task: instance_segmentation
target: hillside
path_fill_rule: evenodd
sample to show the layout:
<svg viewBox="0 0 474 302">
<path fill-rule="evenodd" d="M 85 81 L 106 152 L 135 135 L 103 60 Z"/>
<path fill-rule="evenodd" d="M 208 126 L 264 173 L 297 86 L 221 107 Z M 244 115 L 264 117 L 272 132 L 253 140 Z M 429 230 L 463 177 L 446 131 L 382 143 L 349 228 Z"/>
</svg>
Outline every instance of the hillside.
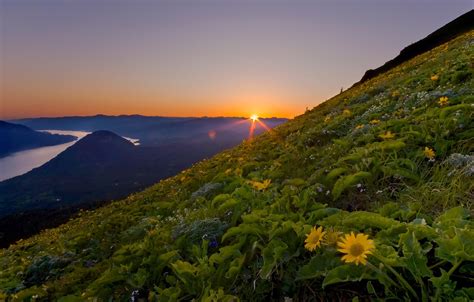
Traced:
<svg viewBox="0 0 474 302">
<path fill-rule="evenodd" d="M 352 88 L 296 118 L 253 140 L 201 162 L 174 177 L 164 180 L 144 191 L 94 211 L 83 211 L 79 218 L 0 251 L 0 290 L 3 296 L 18 300 L 28 299 L 70 301 L 96 300 L 135 301 L 185 301 L 193 299 L 204 301 L 284 301 L 317 301 L 321 300 L 348 301 L 356 297 L 360 300 L 419 300 L 468 301 L 474 299 L 472 283 L 474 276 L 473 181 L 474 171 L 473 140 L 474 80 L 473 75 L 474 31 L 470 31 L 385 73 Z M 353 231 L 358 237 L 348 236 Z"/>
<path fill-rule="evenodd" d="M 23 125 L 19 125 L 2 121 L 0 121 L 0 157 L 6 156 L 9 154 L 20 151 L 39 147 L 56 145 L 74 141 L 76 137 L 69 135 L 52 134 L 43 132 L 35 131 L 30 128 Z"/>
<path fill-rule="evenodd" d="M 240 142 L 245 136 L 230 138 L 226 141 L 215 142 L 208 138 L 207 142 L 197 143 L 191 142 L 184 144 L 176 143 L 157 147 L 135 146 L 129 141 L 110 131 L 100 130 L 88 135 L 45 164 L 25 174 L 0 182 L 0 247 L 5 247 L 17 240 L 36 234 L 42 229 L 57 226 L 66 221 L 81 209 L 92 209 L 116 199 L 124 198 L 130 194 L 142 190 L 162 179 L 173 175 L 202 159 L 213 155 Z"/>
<path fill-rule="evenodd" d="M 470 10 L 464 14 L 440 28 L 426 37 L 404 48 L 398 56 L 375 69 L 368 70 L 357 84 L 362 83 L 401 64 L 414 57 L 430 50 L 444 43 L 445 43 L 459 35 L 474 29 L 474 10 Z"/>
</svg>

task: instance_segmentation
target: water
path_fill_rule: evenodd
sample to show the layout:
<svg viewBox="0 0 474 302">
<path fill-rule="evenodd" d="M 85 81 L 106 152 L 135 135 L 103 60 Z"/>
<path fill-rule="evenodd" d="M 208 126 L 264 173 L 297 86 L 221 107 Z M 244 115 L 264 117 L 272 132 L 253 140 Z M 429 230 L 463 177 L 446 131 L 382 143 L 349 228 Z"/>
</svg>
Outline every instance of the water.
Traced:
<svg viewBox="0 0 474 302">
<path fill-rule="evenodd" d="M 57 134 L 72 135 L 77 137 L 79 139 L 68 143 L 52 146 L 43 147 L 26 150 L 14 153 L 6 157 L 0 158 L 0 181 L 24 174 L 35 168 L 40 166 L 52 159 L 67 148 L 71 146 L 80 139 L 89 134 L 91 132 L 77 131 L 49 130 L 40 130 L 42 131 Z M 136 145 L 139 144 L 137 139 L 128 138 L 124 137 Z"/>
</svg>

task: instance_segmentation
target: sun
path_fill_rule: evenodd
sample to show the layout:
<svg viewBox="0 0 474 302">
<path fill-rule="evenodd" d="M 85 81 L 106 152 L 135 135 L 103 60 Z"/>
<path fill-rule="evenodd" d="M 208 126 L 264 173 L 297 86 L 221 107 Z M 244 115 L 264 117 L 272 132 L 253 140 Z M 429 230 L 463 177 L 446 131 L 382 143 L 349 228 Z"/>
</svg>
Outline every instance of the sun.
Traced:
<svg viewBox="0 0 474 302">
<path fill-rule="evenodd" d="M 255 122 L 256 121 L 259 119 L 258 115 L 254 114 L 252 115 L 251 115 L 250 119 Z"/>
</svg>

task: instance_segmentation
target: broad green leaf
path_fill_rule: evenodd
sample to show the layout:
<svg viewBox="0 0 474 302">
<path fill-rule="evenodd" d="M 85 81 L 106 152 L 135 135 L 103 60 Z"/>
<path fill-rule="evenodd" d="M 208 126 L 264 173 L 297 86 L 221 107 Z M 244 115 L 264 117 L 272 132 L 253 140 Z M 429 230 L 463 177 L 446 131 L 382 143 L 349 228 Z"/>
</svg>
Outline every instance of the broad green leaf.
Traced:
<svg viewBox="0 0 474 302">
<path fill-rule="evenodd" d="M 410 231 L 400 236 L 400 245 L 402 249 L 404 257 L 402 258 L 405 264 L 406 264 L 406 268 L 410 270 L 414 276 L 419 277 L 428 277 L 432 276 L 432 272 L 427 265 L 427 257 L 423 252 L 421 246 L 416 237 L 414 232 Z"/>
<path fill-rule="evenodd" d="M 331 180 L 336 178 L 342 174 L 348 171 L 348 169 L 346 168 L 335 168 L 327 174 L 326 178 L 328 179 L 326 180 Z"/>
<path fill-rule="evenodd" d="M 468 210 L 461 207 L 455 207 L 448 210 L 439 216 L 435 221 L 434 225 L 439 228 L 443 229 L 447 229 L 450 227 L 456 227 L 461 228 L 469 223 L 467 219 L 471 216 Z"/>
<path fill-rule="evenodd" d="M 329 285 L 344 282 L 349 282 L 365 280 L 375 280 L 376 278 L 375 274 L 371 271 L 366 266 L 360 265 L 345 264 L 337 267 L 329 271 L 323 281 L 322 287 L 324 288 Z"/>
<path fill-rule="evenodd" d="M 255 224 L 245 224 L 245 223 L 235 227 L 229 228 L 226 233 L 222 236 L 222 242 L 223 242 L 228 238 L 236 236 L 249 235 L 251 235 L 260 236 L 264 234 L 264 230 L 259 225 Z"/>
<path fill-rule="evenodd" d="M 342 192 L 350 186 L 351 186 L 363 180 L 372 176 L 372 174 L 368 172 L 357 172 L 357 173 L 345 176 L 342 177 L 337 180 L 333 187 L 332 192 L 333 199 L 337 199 L 342 193 Z"/>
<path fill-rule="evenodd" d="M 448 260 L 453 264 L 460 260 L 474 261 L 474 230 L 470 229 L 454 229 L 455 236 L 451 238 L 440 238 L 436 240 L 439 246 L 436 250 L 436 256 L 442 259 Z"/>
<path fill-rule="evenodd" d="M 238 273 L 240 272 L 243 265 L 245 261 L 245 255 L 240 255 L 242 256 L 237 257 L 231 261 L 230 265 L 229 263 L 229 268 L 225 275 L 226 278 L 235 278 Z"/>
<path fill-rule="evenodd" d="M 385 217 L 379 214 L 370 212 L 362 211 L 357 211 L 349 214 L 342 220 L 342 225 L 348 228 L 362 230 L 370 228 L 380 229 L 382 230 L 392 228 L 401 225 L 401 223 L 393 219 Z"/>
<path fill-rule="evenodd" d="M 326 275 L 328 271 L 341 264 L 340 258 L 333 253 L 325 251 L 323 254 L 317 255 L 312 257 L 308 263 L 301 267 L 298 272 L 296 280 L 311 279 L 321 277 Z"/>
<path fill-rule="evenodd" d="M 260 273 L 262 278 L 266 279 L 270 278 L 273 268 L 278 264 L 283 261 L 283 257 L 288 248 L 288 245 L 282 241 L 277 239 L 273 239 L 264 249 L 262 253 L 264 262 L 263 266 Z"/>
<path fill-rule="evenodd" d="M 450 279 L 449 275 L 445 270 L 441 269 L 441 275 L 437 277 L 432 277 L 429 279 L 433 285 L 435 289 L 441 293 L 442 293 L 442 296 L 447 296 L 448 298 L 451 297 L 456 287 L 456 283 Z"/>
<path fill-rule="evenodd" d="M 340 209 L 334 208 L 324 208 L 314 211 L 313 211 L 309 214 L 309 218 L 307 219 L 308 223 L 317 224 L 317 222 L 324 218 L 335 214 L 341 211 Z"/>
</svg>

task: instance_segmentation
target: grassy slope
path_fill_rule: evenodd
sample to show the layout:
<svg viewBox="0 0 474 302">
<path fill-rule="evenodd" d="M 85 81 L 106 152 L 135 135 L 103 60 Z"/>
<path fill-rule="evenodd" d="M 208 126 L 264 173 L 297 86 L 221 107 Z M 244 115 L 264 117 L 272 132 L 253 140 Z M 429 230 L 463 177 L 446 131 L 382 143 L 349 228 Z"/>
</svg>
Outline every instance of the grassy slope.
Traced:
<svg viewBox="0 0 474 302">
<path fill-rule="evenodd" d="M 395 295 L 407 299 L 428 297 L 451 299 L 455 296 L 467 298 L 474 290 L 466 288 L 473 276 L 474 235 L 470 218 L 473 197 L 472 158 L 452 154 L 470 155 L 473 151 L 473 78 L 474 35 L 471 31 L 382 75 L 339 95 L 298 117 L 255 139 L 200 163 L 172 178 L 163 181 L 144 191 L 91 212 L 83 212 L 80 217 L 0 252 L 0 294 L 21 300 L 32 296 L 49 299 L 70 295 L 65 301 L 76 301 L 89 297 L 128 299 L 132 296 L 168 301 L 196 298 L 211 301 L 224 300 L 233 295 L 245 300 L 261 300 L 287 296 L 307 300 L 318 298 L 386 297 Z M 369 261 L 377 266 L 383 263 L 381 271 L 342 262 L 339 253 L 329 245 L 310 253 L 304 249 L 305 235 L 314 224 L 344 232 L 363 232 L 375 239 L 378 258 L 369 256 Z M 433 148 L 437 154 L 432 162 L 423 153 L 425 147 Z M 378 136 L 390 130 L 396 137 L 384 140 Z M 437 104 L 441 96 L 449 97 L 449 104 L 444 106 Z M 385 276 L 397 280 L 393 285 Z M 403 285 L 397 274 L 408 282 Z M 431 75 L 438 75 L 439 80 L 432 80 Z"/>
</svg>

